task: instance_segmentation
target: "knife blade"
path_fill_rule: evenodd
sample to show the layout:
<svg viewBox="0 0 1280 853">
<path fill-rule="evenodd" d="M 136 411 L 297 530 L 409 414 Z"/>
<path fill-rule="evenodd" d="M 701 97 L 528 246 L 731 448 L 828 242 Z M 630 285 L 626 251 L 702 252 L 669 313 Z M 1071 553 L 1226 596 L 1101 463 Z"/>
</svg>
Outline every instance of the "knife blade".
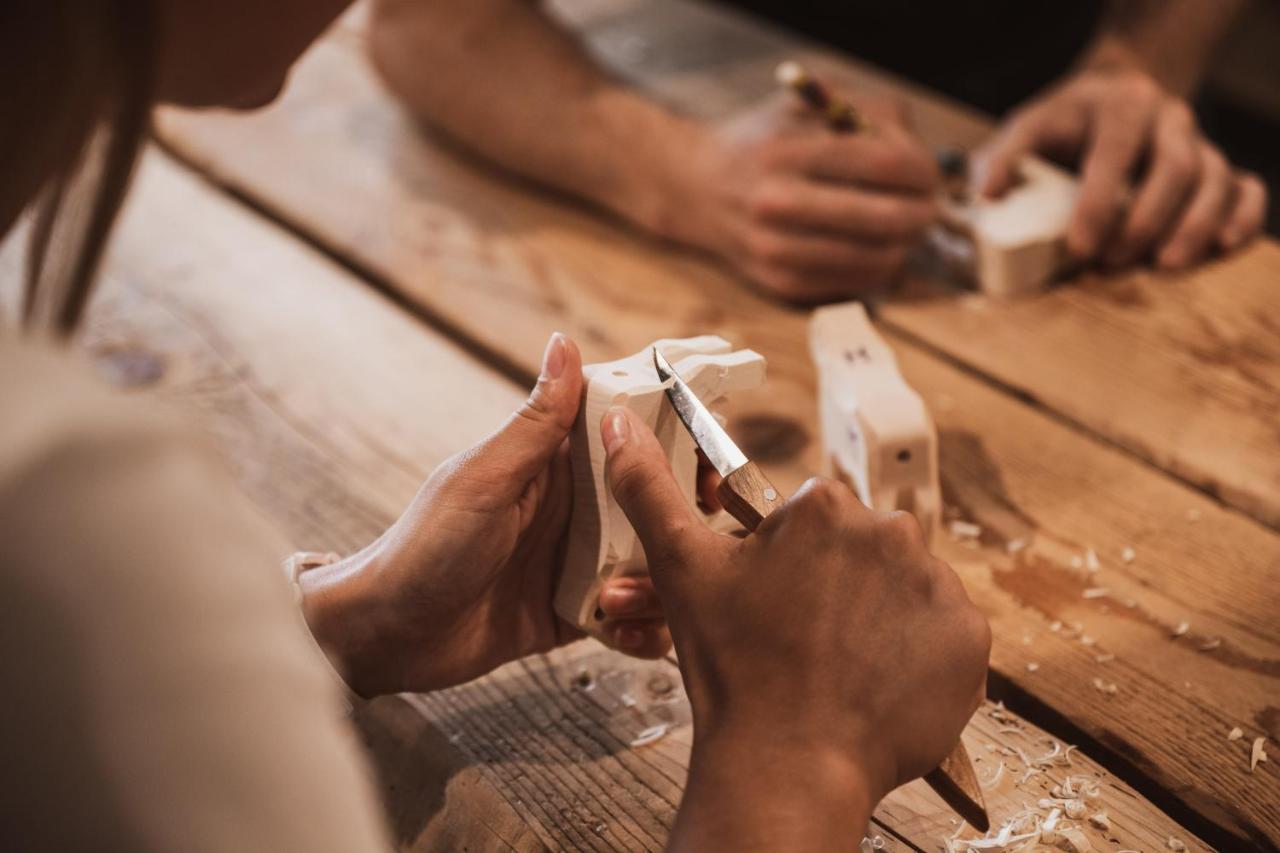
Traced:
<svg viewBox="0 0 1280 853">
<path fill-rule="evenodd" d="M 676 413 L 698 446 L 723 478 L 716 492 L 723 507 L 749 531 L 754 531 L 763 519 L 784 503 L 784 498 L 753 462 L 752 463 L 655 346 L 653 360 L 658 377 L 666 386 L 664 390 Z M 988 832 L 989 821 L 982 792 L 970 757 L 961 741 L 938 767 L 925 775 L 925 781 L 963 819 L 981 832 Z"/>
<path fill-rule="evenodd" d="M 725 509 L 747 529 L 753 531 L 765 517 L 783 503 L 782 495 L 768 480 L 755 464 L 750 461 L 655 346 L 653 352 L 655 368 L 660 380 L 667 385 L 665 392 L 678 416 L 698 446 L 722 477 L 716 493 Z"/>
</svg>

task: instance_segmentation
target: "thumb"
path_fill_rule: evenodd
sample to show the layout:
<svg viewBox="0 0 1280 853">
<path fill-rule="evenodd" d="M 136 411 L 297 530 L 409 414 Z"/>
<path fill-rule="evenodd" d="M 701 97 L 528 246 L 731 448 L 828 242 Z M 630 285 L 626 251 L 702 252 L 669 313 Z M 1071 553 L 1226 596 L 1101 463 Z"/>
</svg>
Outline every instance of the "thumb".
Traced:
<svg viewBox="0 0 1280 853">
<path fill-rule="evenodd" d="M 985 154 L 985 175 L 982 181 L 981 193 L 984 198 L 997 199 L 1001 197 L 1019 182 L 1021 159 L 1034 150 L 1038 141 L 1036 122 L 1033 116 L 1015 116 L 1009 125 L 997 138 Z"/>
<path fill-rule="evenodd" d="M 666 569 L 680 560 L 703 536 L 714 536 L 694 513 L 676 481 L 657 438 L 630 410 L 614 406 L 605 415 L 601 424 L 601 436 L 606 452 L 606 478 L 615 499 L 633 526 L 644 549 L 651 574 L 660 586 L 665 579 Z"/>
<path fill-rule="evenodd" d="M 514 500 L 522 494 L 528 483 L 545 469 L 572 429 L 580 407 L 583 382 L 581 356 L 575 344 L 564 334 L 556 331 L 548 341 L 537 383 L 527 399 L 502 427 L 471 452 L 471 463 L 479 462 L 486 468 L 501 474 L 492 480 L 508 493 L 501 496 Z"/>
</svg>

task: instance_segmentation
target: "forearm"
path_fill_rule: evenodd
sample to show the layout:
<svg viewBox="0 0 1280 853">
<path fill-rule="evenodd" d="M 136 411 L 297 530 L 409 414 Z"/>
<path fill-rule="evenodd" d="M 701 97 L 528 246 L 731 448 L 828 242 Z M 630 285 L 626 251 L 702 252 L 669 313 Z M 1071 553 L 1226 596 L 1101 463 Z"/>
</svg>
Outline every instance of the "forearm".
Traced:
<svg viewBox="0 0 1280 853">
<path fill-rule="evenodd" d="M 718 851 L 785 853 L 789 851 L 857 851 L 875 804 L 864 774 L 830 746 L 789 743 L 783 732 L 751 733 L 725 731 L 710 736 L 696 735 L 688 784 L 668 847 L 670 853 Z"/>
<path fill-rule="evenodd" d="M 1243 4 L 1243 0 L 1220 0 L 1216 3 L 1197 0 L 1111 0 L 1107 14 L 1096 38 L 1082 59 L 1082 67 L 1096 69 L 1117 69 L 1137 68 L 1151 75 L 1169 91 L 1184 96 L 1193 94 L 1200 82 L 1216 48 Z"/>
<path fill-rule="evenodd" d="M 604 206 L 649 229 L 666 235 L 679 197 L 686 152 L 702 129 L 615 81 L 592 61 L 583 49 L 529 0 L 380 0 L 375 4 L 372 37 L 373 59 L 391 89 L 417 114 L 507 169 Z"/>
</svg>

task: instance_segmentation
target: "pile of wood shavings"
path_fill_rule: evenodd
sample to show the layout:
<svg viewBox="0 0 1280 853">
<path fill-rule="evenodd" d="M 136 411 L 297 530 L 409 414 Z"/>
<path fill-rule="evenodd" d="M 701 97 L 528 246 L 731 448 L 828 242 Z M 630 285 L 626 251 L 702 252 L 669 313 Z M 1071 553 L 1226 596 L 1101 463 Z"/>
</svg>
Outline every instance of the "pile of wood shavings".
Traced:
<svg viewBox="0 0 1280 853">
<path fill-rule="evenodd" d="M 958 837 L 964 830 L 963 826 L 950 838 L 943 840 L 946 853 L 966 853 L 970 851 L 990 851 L 994 853 L 1020 853 L 1046 846 L 1072 853 L 1086 853 L 1094 848 L 1085 830 L 1087 826 L 1105 832 L 1111 829 L 1109 815 L 1095 805 L 1102 793 L 1096 780 L 1087 776 L 1069 776 L 1052 790 L 1053 796 L 1040 799 L 1034 808 L 1028 807 L 1008 819 L 998 828 L 977 839 L 962 839 Z"/>
</svg>

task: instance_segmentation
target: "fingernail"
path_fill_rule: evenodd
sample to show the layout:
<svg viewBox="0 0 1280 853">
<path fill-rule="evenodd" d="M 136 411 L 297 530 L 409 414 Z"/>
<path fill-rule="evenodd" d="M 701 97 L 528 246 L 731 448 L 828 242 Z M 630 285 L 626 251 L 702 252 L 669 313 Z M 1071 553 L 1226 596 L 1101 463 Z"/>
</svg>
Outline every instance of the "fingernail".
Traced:
<svg viewBox="0 0 1280 853">
<path fill-rule="evenodd" d="M 650 603 L 649 596 L 646 591 L 632 587 L 611 587 L 605 589 L 601 594 L 603 602 L 609 606 L 605 608 L 612 616 L 621 616 L 643 612 Z"/>
<path fill-rule="evenodd" d="M 616 644 L 619 649 L 630 650 L 634 650 L 643 646 L 645 641 L 645 632 L 641 629 L 634 627 L 621 627 L 616 634 Z"/>
<path fill-rule="evenodd" d="M 554 380 L 560 377 L 563 373 L 566 361 L 565 344 L 565 336 L 561 332 L 556 332 L 551 335 L 544 353 L 541 371 L 541 378 Z"/>
<path fill-rule="evenodd" d="M 607 413 L 601 427 L 601 439 L 606 451 L 610 453 L 614 451 L 624 443 L 629 437 L 629 424 L 624 410 L 616 406 Z"/>
</svg>

